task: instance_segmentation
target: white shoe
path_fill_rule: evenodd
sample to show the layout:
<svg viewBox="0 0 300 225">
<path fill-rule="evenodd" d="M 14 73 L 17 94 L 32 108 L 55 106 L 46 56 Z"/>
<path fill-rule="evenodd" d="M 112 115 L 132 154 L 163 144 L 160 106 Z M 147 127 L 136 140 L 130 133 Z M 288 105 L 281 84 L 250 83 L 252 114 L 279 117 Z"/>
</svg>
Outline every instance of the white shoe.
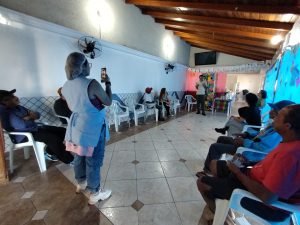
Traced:
<svg viewBox="0 0 300 225">
<path fill-rule="evenodd" d="M 85 182 L 81 183 L 78 183 L 76 186 L 76 193 L 80 193 L 80 192 L 84 191 L 87 185 L 87 183 Z"/>
<path fill-rule="evenodd" d="M 99 201 L 100 200 L 105 200 L 111 196 L 112 191 L 111 190 L 107 190 L 101 189 L 96 193 L 90 194 L 89 201 L 88 203 L 91 205 L 93 205 Z"/>
</svg>

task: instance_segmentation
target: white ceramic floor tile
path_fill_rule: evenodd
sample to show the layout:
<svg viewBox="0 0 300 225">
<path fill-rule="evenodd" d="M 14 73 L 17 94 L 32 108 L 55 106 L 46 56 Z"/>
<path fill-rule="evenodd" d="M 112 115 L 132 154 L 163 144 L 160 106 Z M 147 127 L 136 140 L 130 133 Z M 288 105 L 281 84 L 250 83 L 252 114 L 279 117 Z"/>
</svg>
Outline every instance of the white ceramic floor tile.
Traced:
<svg viewBox="0 0 300 225">
<path fill-rule="evenodd" d="M 155 179 L 151 179 L 137 180 L 138 195 L 138 199 L 145 204 L 155 204 L 173 202 L 172 196 L 165 178 L 159 178 Z"/>
<path fill-rule="evenodd" d="M 44 210 L 42 211 L 37 211 L 35 215 L 33 216 L 32 220 L 43 220 L 46 215 L 48 211 L 49 210 Z"/>
<path fill-rule="evenodd" d="M 154 151 L 155 149 L 152 141 L 137 141 L 139 142 L 135 143 L 134 148 L 137 151 L 143 151 L 147 150 Z"/>
<path fill-rule="evenodd" d="M 130 142 L 118 142 L 115 144 L 115 148 L 114 151 L 133 151 L 134 149 L 134 143 Z"/>
<path fill-rule="evenodd" d="M 201 200 L 202 198 L 197 188 L 196 180 L 192 177 L 176 177 L 174 178 L 167 178 L 167 181 L 171 190 L 173 197 L 175 202 L 182 201 L 190 201 Z"/>
<path fill-rule="evenodd" d="M 162 151 L 157 151 L 158 156 L 160 161 L 178 161 L 180 158 L 179 154 L 175 151 L 171 150 L 160 150 Z"/>
<path fill-rule="evenodd" d="M 23 196 L 20 198 L 24 199 L 27 198 L 31 198 L 35 192 L 33 191 L 31 192 L 25 192 Z"/>
<path fill-rule="evenodd" d="M 111 161 L 111 165 L 118 165 L 123 164 L 130 163 L 135 160 L 135 151 L 117 151 L 113 152 L 113 153 Z"/>
<path fill-rule="evenodd" d="M 181 225 L 181 222 L 179 217 L 175 206 L 174 203 L 167 203 L 165 204 L 149 205 L 145 205 L 138 213 L 138 215 L 139 225 Z"/>
<path fill-rule="evenodd" d="M 200 159 L 202 158 L 198 153 L 193 150 L 184 149 L 178 150 L 177 148 L 178 155 L 179 153 L 180 158 L 187 160 L 191 160 Z"/>
<path fill-rule="evenodd" d="M 158 162 L 142 162 L 136 165 L 137 179 L 152 178 L 157 178 L 164 177 L 164 174 L 160 163 Z"/>
<path fill-rule="evenodd" d="M 140 162 L 147 161 L 159 161 L 158 156 L 156 152 L 157 151 L 153 151 L 147 150 L 149 151 L 136 151 L 136 160 Z"/>
<path fill-rule="evenodd" d="M 192 175 L 185 165 L 185 164 L 179 161 L 170 161 L 168 162 L 161 162 L 162 167 L 165 175 L 167 177 L 179 177 L 190 176 Z"/>
<path fill-rule="evenodd" d="M 137 195 L 136 180 L 122 180 L 120 181 L 107 181 L 105 184 L 105 189 L 111 189 L 112 191 L 112 195 L 109 199 L 105 201 L 101 201 L 98 207 L 103 208 L 116 207 L 131 206 L 137 199 Z"/>
<path fill-rule="evenodd" d="M 138 216 L 136 210 L 135 210 L 131 207 L 120 207 L 116 208 L 109 208 L 101 209 L 101 212 L 115 225 L 138 225 Z"/>
<path fill-rule="evenodd" d="M 198 225 L 198 223 L 204 207 L 206 203 L 205 204 L 204 200 L 201 201 L 181 202 L 179 202 L 175 203 L 181 219 L 183 225 Z"/>
<path fill-rule="evenodd" d="M 109 169 L 107 177 L 107 181 L 112 180 L 121 180 L 136 179 L 136 176 L 135 165 L 131 163 L 126 163 L 128 164 L 116 165 L 111 165 Z"/>
</svg>

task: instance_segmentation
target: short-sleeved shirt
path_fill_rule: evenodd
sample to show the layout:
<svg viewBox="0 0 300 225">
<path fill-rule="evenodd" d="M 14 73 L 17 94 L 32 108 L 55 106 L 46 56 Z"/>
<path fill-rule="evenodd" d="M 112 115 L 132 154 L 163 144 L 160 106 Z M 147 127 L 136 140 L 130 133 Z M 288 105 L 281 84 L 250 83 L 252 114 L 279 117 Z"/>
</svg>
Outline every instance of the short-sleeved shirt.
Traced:
<svg viewBox="0 0 300 225">
<path fill-rule="evenodd" d="M 200 81 L 196 82 L 196 86 L 197 84 L 198 86 L 197 90 L 196 95 L 205 95 L 205 87 L 207 86 L 207 82 L 204 80 L 202 81 Z"/>
<path fill-rule="evenodd" d="M 275 194 L 276 194 L 282 199 L 287 201 L 291 203 L 300 203 L 300 141 L 292 141 L 294 142 L 280 143 L 278 147 L 268 154 L 264 160 L 254 166 L 249 172 L 249 176 L 260 183 L 270 191 Z"/>
</svg>

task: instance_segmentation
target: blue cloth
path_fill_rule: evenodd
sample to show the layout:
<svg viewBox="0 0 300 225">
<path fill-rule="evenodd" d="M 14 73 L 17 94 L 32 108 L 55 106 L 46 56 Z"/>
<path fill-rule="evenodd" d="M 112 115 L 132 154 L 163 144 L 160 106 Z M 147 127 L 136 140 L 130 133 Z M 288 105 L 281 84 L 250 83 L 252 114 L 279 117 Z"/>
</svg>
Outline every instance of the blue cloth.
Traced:
<svg viewBox="0 0 300 225">
<path fill-rule="evenodd" d="M 38 130 L 38 126 L 36 122 L 32 120 L 25 120 L 23 119 L 24 117 L 29 115 L 29 111 L 28 109 L 24 107 L 19 105 L 14 108 L 5 108 L 5 106 L 1 105 L 0 109 L 1 115 L 1 119 L 3 124 L 3 128 L 8 131 L 18 131 L 29 132 L 33 132 Z M 18 136 L 11 137 L 14 143 L 18 143 L 22 142 L 25 137 L 26 136 L 16 135 Z M 34 112 L 38 115 L 39 118 L 40 116 L 39 112 Z"/>
<path fill-rule="evenodd" d="M 62 89 L 62 93 L 67 102 L 70 109 L 73 112 L 70 118 L 70 122 L 68 125 L 66 133 L 65 140 L 73 143 L 80 146 L 85 147 L 96 147 L 99 140 L 101 128 L 104 123 L 105 125 L 105 109 L 100 110 L 95 107 L 90 100 L 88 94 L 88 90 L 89 84 L 94 80 L 83 77 L 80 77 L 73 80 L 68 80 L 64 85 Z"/>
<path fill-rule="evenodd" d="M 105 148 L 105 138 L 108 130 L 105 121 L 105 109 L 99 110 L 92 104 L 89 98 L 88 91 L 89 85 L 93 80 L 83 77 L 79 77 L 73 80 L 68 80 L 64 85 L 62 89 L 62 93 L 66 100 L 71 111 L 73 112 L 70 118 L 70 122 L 68 125 L 65 140 L 83 147 L 94 147 L 94 149 L 92 157 L 81 156 L 75 155 L 74 168 L 75 178 L 79 184 L 87 180 L 87 189 L 93 193 L 98 192 L 100 185 L 100 168 L 103 163 Z"/>
<path fill-rule="evenodd" d="M 268 126 L 268 127 L 261 131 L 257 136 L 257 138 L 253 139 L 244 139 L 243 146 L 249 148 L 261 151 L 267 153 L 268 153 L 274 149 L 282 140 L 282 137 L 274 130 L 273 126 Z"/>
<path fill-rule="evenodd" d="M 101 130 L 101 132 L 99 140 L 97 145 L 94 150 L 92 157 L 90 157 L 75 155 L 74 161 L 74 165 L 75 179 L 76 179 L 78 183 L 82 183 L 87 180 L 87 185 L 86 189 L 91 192 L 94 193 L 99 192 L 101 177 L 99 176 L 100 172 L 100 168 L 103 164 L 105 145 L 105 133 L 106 128 L 104 124 Z"/>
</svg>

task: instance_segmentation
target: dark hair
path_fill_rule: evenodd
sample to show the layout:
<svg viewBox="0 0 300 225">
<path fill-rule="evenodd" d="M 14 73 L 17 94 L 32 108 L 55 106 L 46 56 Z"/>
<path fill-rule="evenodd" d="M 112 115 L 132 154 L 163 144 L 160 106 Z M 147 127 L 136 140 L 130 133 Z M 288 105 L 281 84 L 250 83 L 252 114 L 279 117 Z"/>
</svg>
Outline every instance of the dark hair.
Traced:
<svg viewBox="0 0 300 225">
<path fill-rule="evenodd" d="M 258 102 L 258 98 L 255 94 L 251 93 L 247 93 L 245 97 L 245 99 L 247 103 L 250 107 L 256 106 L 257 102 Z"/>
<path fill-rule="evenodd" d="M 267 92 L 264 90 L 260 90 L 259 94 L 260 93 L 262 99 L 266 99 L 267 97 Z"/>
<path fill-rule="evenodd" d="M 159 101 L 161 101 L 163 96 L 166 92 L 166 88 L 162 88 L 160 92 L 159 99 Z"/>
<path fill-rule="evenodd" d="M 297 133 L 295 134 L 300 135 L 300 104 L 294 104 L 296 105 L 291 105 L 284 107 L 288 109 L 288 111 L 285 117 L 284 121 L 291 124 L 291 129 L 292 129 Z"/>
<path fill-rule="evenodd" d="M 239 116 L 245 119 L 247 119 L 249 114 L 249 112 L 248 107 L 242 107 L 238 109 L 238 112 Z"/>
</svg>

